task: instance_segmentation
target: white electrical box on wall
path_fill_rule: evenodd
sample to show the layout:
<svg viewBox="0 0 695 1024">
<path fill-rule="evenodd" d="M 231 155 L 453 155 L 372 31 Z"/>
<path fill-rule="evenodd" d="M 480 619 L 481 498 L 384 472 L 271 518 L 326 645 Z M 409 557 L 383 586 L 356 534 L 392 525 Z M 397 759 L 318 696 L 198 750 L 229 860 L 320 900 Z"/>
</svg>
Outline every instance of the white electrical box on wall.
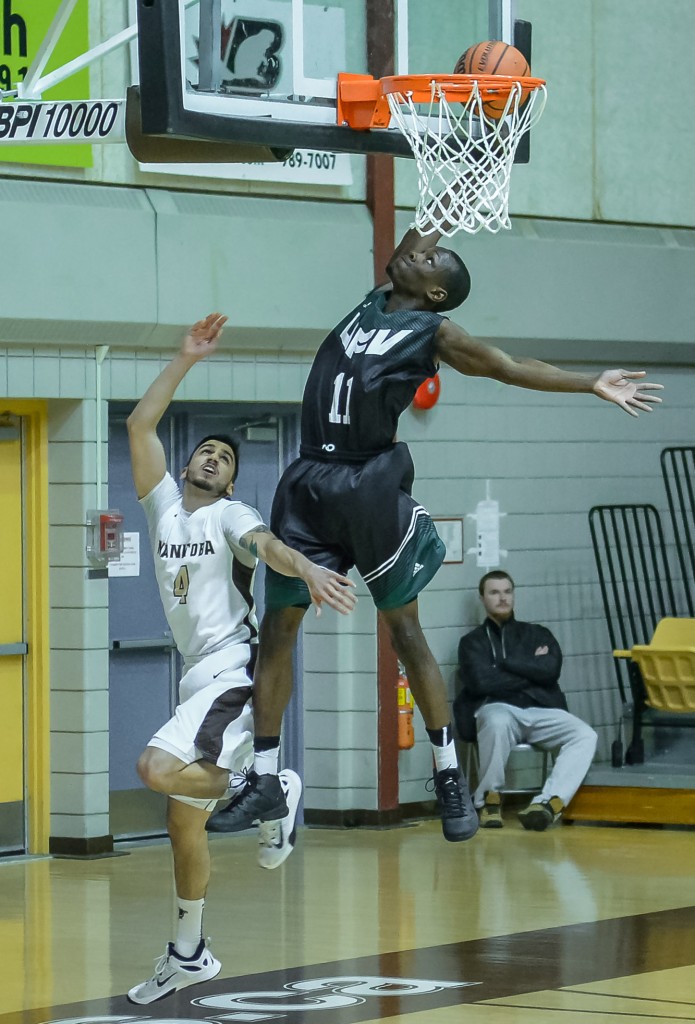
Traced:
<svg viewBox="0 0 695 1024">
<path fill-rule="evenodd" d="M 487 570 L 498 568 L 502 557 L 506 557 L 507 551 L 500 547 L 500 518 L 507 514 L 499 511 L 499 502 L 490 497 L 490 481 L 486 480 L 486 497 L 477 503 L 475 512 L 467 515 L 476 522 L 476 546 L 467 550 L 476 555 L 476 561 L 477 567 Z"/>
<path fill-rule="evenodd" d="M 435 528 L 446 548 L 446 553 L 443 564 L 463 562 L 463 518 L 442 518 L 434 517 Z"/>
</svg>

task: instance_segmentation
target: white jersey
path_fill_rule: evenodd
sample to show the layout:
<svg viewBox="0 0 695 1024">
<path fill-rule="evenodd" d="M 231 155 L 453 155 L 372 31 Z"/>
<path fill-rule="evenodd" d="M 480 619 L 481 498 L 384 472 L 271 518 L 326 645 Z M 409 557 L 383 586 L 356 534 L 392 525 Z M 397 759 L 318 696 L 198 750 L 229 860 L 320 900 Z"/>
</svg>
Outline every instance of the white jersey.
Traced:
<svg viewBox="0 0 695 1024">
<path fill-rule="evenodd" d="M 222 498 L 210 505 L 189 513 L 182 508 L 182 494 L 168 472 L 152 491 L 140 500 L 146 514 L 161 600 L 176 645 L 187 664 L 235 644 L 257 642 L 258 630 L 252 593 L 253 578 L 258 560 L 239 546 L 240 539 L 248 532 L 264 525 L 257 510 L 241 502 Z"/>
</svg>

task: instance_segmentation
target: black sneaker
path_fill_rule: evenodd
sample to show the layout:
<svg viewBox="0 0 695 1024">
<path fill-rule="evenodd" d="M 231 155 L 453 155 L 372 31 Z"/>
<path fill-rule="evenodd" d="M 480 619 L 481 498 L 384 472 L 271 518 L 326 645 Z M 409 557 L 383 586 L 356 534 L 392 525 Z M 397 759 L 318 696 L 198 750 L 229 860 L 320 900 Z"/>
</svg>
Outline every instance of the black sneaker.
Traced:
<svg viewBox="0 0 695 1024">
<path fill-rule="evenodd" d="M 449 768 L 434 773 L 434 788 L 440 810 L 444 838 L 452 842 L 464 841 L 473 837 L 478 830 L 479 820 L 469 792 L 468 786 L 460 768 Z"/>
<path fill-rule="evenodd" d="M 239 796 L 225 807 L 211 815 L 205 826 L 207 831 L 227 833 L 246 830 L 259 821 L 270 821 L 285 818 L 289 812 L 283 789 L 278 775 L 258 774 L 251 769 L 248 773 L 246 785 Z"/>
</svg>

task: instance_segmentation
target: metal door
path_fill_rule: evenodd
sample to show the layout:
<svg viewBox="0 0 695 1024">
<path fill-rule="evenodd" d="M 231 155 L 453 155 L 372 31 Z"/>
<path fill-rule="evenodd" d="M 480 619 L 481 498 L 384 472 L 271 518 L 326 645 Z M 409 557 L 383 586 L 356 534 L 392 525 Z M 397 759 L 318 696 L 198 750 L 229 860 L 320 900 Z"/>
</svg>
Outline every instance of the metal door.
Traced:
<svg viewBox="0 0 695 1024">
<path fill-rule="evenodd" d="M 24 599 L 22 457 L 21 420 L 6 416 L 0 420 L 0 529 L 3 546 L 3 584 L 0 588 L 0 745 L 3 767 L 0 773 L 0 854 L 24 852 L 26 848 L 25 803 L 25 708 L 24 665 L 27 646 L 24 640 Z"/>
</svg>

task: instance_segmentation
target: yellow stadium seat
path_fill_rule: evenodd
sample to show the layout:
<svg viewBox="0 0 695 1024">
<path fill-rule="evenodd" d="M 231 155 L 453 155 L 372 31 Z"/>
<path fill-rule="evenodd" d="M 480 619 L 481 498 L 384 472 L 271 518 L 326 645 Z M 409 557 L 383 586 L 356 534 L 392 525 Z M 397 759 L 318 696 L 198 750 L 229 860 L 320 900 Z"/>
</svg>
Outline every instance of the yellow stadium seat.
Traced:
<svg viewBox="0 0 695 1024">
<path fill-rule="evenodd" d="M 613 652 L 615 657 L 628 657 L 638 665 L 645 687 L 648 705 L 660 711 L 679 712 L 695 712 L 695 618 L 664 618 L 657 625 L 650 643 L 633 646 L 630 650 L 617 650 Z"/>
</svg>

